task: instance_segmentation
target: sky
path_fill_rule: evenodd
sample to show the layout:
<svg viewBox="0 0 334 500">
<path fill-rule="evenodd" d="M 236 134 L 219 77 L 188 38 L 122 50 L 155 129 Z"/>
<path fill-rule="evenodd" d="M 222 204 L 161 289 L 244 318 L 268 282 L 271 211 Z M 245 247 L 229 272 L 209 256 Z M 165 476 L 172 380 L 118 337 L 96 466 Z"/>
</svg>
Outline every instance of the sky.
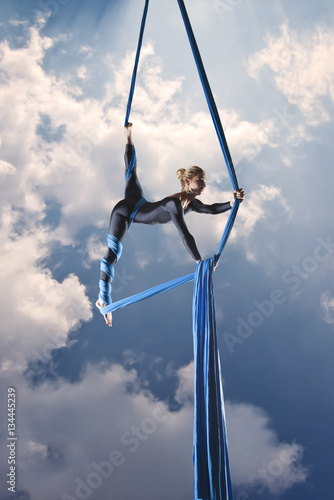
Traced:
<svg viewBox="0 0 334 500">
<path fill-rule="evenodd" d="M 17 500 L 129 499 L 192 500 L 193 494 L 192 432 L 193 406 L 192 283 L 114 313 L 112 329 L 108 328 L 94 304 L 98 295 L 99 263 L 104 254 L 110 211 L 124 193 L 124 116 L 144 1 L 66 0 L 2 0 L 0 7 L 0 110 L 1 251 L 0 423 L 1 498 Z M 239 181 L 246 194 L 230 238 L 214 276 L 216 310 L 234 500 L 331 500 L 333 489 L 333 431 L 334 264 L 333 197 L 334 5 L 328 0 L 283 0 L 186 0 L 187 9 L 222 120 Z M 199 80 L 176 1 L 151 0 L 131 117 L 138 161 L 138 174 L 148 200 L 157 200 L 179 190 L 175 170 L 196 164 L 205 169 L 208 182 L 201 199 L 206 203 L 230 200 L 233 192 Z M 113 301 L 196 270 L 173 225 L 153 226 L 132 225 L 115 271 Z M 215 254 L 228 216 L 189 214 L 186 220 L 204 259 Z M 8 447 L 7 400 L 16 391 L 16 446 Z M 15 494 L 6 485 L 10 454 L 15 454 Z"/>
</svg>

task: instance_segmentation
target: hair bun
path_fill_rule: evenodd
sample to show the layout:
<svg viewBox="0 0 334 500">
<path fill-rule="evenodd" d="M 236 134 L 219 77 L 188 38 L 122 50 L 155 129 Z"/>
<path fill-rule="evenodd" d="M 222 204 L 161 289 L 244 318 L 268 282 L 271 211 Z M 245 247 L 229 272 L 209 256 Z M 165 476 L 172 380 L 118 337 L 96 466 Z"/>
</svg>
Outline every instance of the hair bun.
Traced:
<svg viewBox="0 0 334 500">
<path fill-rule="evenodd" d="M 180 169 L 178 169 L 176 173 L 176 175 L 177 179 L 181 179 L 184 175 L 186 171 L 186 169 L 182 168 Z"/>
</svg>

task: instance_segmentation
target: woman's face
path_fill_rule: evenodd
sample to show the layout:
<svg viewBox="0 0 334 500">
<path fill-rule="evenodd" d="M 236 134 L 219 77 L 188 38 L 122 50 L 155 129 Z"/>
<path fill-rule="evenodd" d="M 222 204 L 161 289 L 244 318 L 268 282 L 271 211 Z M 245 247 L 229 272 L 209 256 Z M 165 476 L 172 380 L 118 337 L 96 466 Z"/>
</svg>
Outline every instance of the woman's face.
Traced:
<svg viewBox="0 0 334 500">
<path fill-rule="evenodd" d="M 203 173 L 195 176 L 191 179 L 186 179 L 188 185 L 191 192 L 197 195 L 200 195 L 206 186 L 206 181 L 205 174 Z"/>
</svg>

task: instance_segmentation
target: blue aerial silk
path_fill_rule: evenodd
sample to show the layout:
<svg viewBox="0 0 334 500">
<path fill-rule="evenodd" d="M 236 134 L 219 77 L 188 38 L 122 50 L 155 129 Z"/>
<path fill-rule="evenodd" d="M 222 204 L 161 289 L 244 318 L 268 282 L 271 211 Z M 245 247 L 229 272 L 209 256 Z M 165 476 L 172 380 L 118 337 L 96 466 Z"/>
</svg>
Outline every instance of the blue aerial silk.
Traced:
<svg viewBox="0 0 334 500">
<path fill-rule="evenodd" d="M 194 464 L 194 500 L 232 500 L 232 491 L 229 462 L 227 437 L 218 344 L 217 340 L 215 310 L 212 277 L 214 262 L 218 261 L 232 229 L 240 203 L 236 198 L 231 211 L 215 257 L 201 262 L 197 265 L 194 288 L 193 305 L 194 368 L 195 373 L 194 428 L 193 452 Z M 230 178 L 232 184 L 235 190 L 239 189 L 235 171 L 219 115 L 207 77 L 183 0 L 178 0 L 179 5 L 201 81 Z"/>
<path fill-rule="evenodd" d="M 145 4 L 142 19 L 139 37 L 136 54 L 134 67 L 132 77 L 130 90 L 128 100 L 124 125 L 126 126 L 129 120 L 131 109 L 132 101 L 134 93 L 136 80 L 137 71 L 139 62 L 140 55 L 142 43 L 146 20 L 148 9 L 149 4 L 149 0 L 145 0 Z"/>
<path fill-rule="evenodd" d="M 100 264 L 100 270 L 106 274 L 109 277 L 110 281 L 99 279 L 99 291 L 100 289 L 99 297 L 104 304 L 108 305 L 112 304 L 111 298 L 111 294 L 112 288 L 111 283 L 114 278 L 114 266 L 104 257 Z M 123 246 L 121 242 L 113 235 L 109 233 L 108 236 L 108 247 L 112 250 L 116 257 L 116 261 L 119 259 L 122 253 Z"/>
<path fill-rule="evenodd" d="M 219 354 L 217 339 L 215 311 L 212 276 L 214 264 L 219 260 L 233 226 L 241 200 L 235 199 L 233 206 L 215 256 L 198 263 L 195 274 L 191 274 L 154 287 L 109 305 L 100 310 L 103 315 L 158 294 L 190 281 L 194 280 L 193 315 L 194 356 L 195 370 L 194 434 L 194 447 L 193 451 L 194 467 L 194 494 L 195 500 L 232 500 L 232 492 L 228 453 L 228 449 Z M 183 0 L 178 0 L 179 5 L 202 85 L 225 161 L 232 185 L 235 190 L 239 189 L 234 167 L 218 112 Z M 125 120 L 125 125 L 128 123 L 135 86 L 136 78 L 149 1 L 145 0 L 145 4 L 141 26 Z M 145 203 L 142 199 L 137 203 Z"/>
<path fill-rule="evenodd" d="M 112 312 L 125 307 L 162 293 L 166 291 L 170 290 L 182 284 L 184 284 L 194 280 L 195 274 L 194 273 L 187 275 L 153 287 L 149 289 L 139 293 L 120 300 L 100 309 L 101 314 L 107 314 L 108 312 Z"/>
<path fill-rule="evenodd" d="M 193 453 L 195 477 L 194 482 L 194 494 L 195 500 L 232 500 L 232 493 L 228 453 L 227 436 L 225 423 L 224 406 L 216 324 L 212 274 L 215 257 L 199 262 L 196 270 L 194 287 L 193 306 L 193 327 L 195 387 L 194 396 L 194 426 Z"/>
</svg>

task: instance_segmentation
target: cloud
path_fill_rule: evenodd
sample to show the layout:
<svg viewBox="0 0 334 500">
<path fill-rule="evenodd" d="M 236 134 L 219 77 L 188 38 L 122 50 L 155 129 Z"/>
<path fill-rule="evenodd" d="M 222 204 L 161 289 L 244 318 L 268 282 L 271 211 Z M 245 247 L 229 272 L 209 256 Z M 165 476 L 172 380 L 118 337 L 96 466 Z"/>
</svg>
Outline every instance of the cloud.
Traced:
<svg viewBox="0 0 334 500">
<path fill-rule="evenodd" d="M 271 186 L 260 185 L 260 187 L 251 193 L 245 203 L 245 210 L 241 212 L 240 216 L 243 228 L 238 231 L 244 236 L 247 236 L 253 232 L 257 223 L 267 217 L 268 217 L 268 208 L 264 206 L 266 203 L 277 199 L 284 209 L 290 216 L 291 210 L 286 199 L 282 196 L 281 189 L 271 185 Z"/>
<path fill-rule="evenodd" d="M 245 199 L 239 211 L 237 220 L 235 225 L 235 229 L 231 235 L 231 241 L 238 242 L 239 245 L 242 240 L 247 259 L 251 261 L 258 261 L 260 249 L 258 246 L 259 241 L 252 241 L 252 236 L 256 226 L 262 221 L 267 220 L 267 225 L 271 231 L 277 231 L 280 227 L 281 223 L 277 216 L 274 219 L 271 209 L 271 204 L 274 203 L 275 210 L 277 211 L 277 205 L 282 208 L 288 220 L 292 214 L 292 210 L 288 202 L 282 194 L 281 189 L 274 186 L 269 186 L 261 185 L 259 188 L 251 192 Z"/>
<path fill-rule="evenodd" d="M 107 242 L 102 243 L 98 235 L 94 233 L 87 239 L 85 251 L 85 255 L 87 258 L 85 263 L 86 267 L 91 268 L 91 263 L 97 260 L 101 260 L 106 251 Z"/>
<path fill-rule="evenodd" d="M 0 160 L 0 178 L 2 179 L 7 176 L 15 174 L 16 171 L 15 167 L 8 162 L 3 160 Z"/>
<path fill-rule="evenodd" d="M 334 297 L 330 295 L 330 291 L 325 291 L 321 296 L 320 301 L 324 316 L 325 321 L 329 324 L 333 324 L 334 322 Z"/>
<path fill-rule="evenodd" d="M 333 60 L 334 40 L 334 33 L 326 28 L 318 26 L 312 31 L 295 31 L 289 28 L 288 24 L 284 24 L 281 28 L 281 34 L 277 36 L 271 34 L 267 36 L 265 48 L 249 57 L 247 66 L 249 74 L 254 78 L 259 78 L 259 73 L 267 66 L 273 73 L 277 88 L 284 94 L 290 103 L 297 106 L 310 125 L 317 126 L 330 120 L 330 114 L 327 108 L 329 102 L 333 105 L 334 97 L 334 64 Z"/>
<path fill-rule="evenodd" d="M 45 357 L 50 354 L 50 345 L 54 348 L 64 346 L 69 331 L 77 329 L 82 321 L 89 321 L 92 316 L 91 306 L 87 297 L 85 287 L 74 274 L 70 274 L 60 283 L 52 277 L 50 270 L 44 267 L 42 262 L 49 254 L 53 237 L 45 228 L 23 227 L 19 235 L 14 227 L 20 227 L 20 216 L 6 207 L 3 211 L 2 217 L 0 273 L 2 288 L 0 300 L 0 312 L 2 320 L 1 351 L 1 371 L 23 370 L 27 361 L 33 357 Z"/>
<path fill-rule="evenodd" d="M 140 390 L 137 383 L 138 374 L 135 370 L 126 370 L 118 364 L 110 368 L 89 369 L 82 380 L 76 384 L 62 383 L 46 384 L 33 390 L 17 382 L 20 400 L 20 415 L 24 415 L 20 422 L 20 444 L 17 461 L 20 475 L 20 489 L 26 491 L 34 500 L 80 498 L 76 491 L 86 492 L 88 498 L 98 498 L 102 500 L 114 497 L 146 499 L 152 496 L 167 500 L 172 495 L 177 500 L 192 495 L 192 411 L 190 407 L 178 412 L 170 412 L 164 403 L 155 401 L 149 390 Z"/>
<path fill-rule="evenodd" d="M 77 76 L 82 79 L 85 79 L 87 76 L 87 68 L 84 66 L 79 66 L 81 67 L 77 68 Z"/>
<path fill-rule="evenodd" d="M 96 100 L 82 97 L 82 90 L 72 81 L 72 77 L 65 74 L 57 78 L 43 69 L 43 62 L 46 52 L 58 42 L 40 34 L 41 26 L 30 27 L 28 41 L 23 47 L 12 48 L 4 40 L 0 45 L 0 57 L 2 66 L 0 127 L 3 160 L 16 166 L 17 174 L 15 181 L 7 179 L 8 188 L 2 202 L 15 200 L 15 206 L 31 212 L 31 196 L 38 200 L 40 208 L 48 197 L 55 198 L 63 208 L 61 226 L 56 236 L 65 243 L 74 241 L 76 232 L 84 225 L 100 220 L 99 212 L 108 212 L 110 208 L 110 194 L 104 181 L 104 159 L 106 170 L 110 176 L 110 153 L 106 148 L 111 129 L 106 123 L 107 117 L 103 111 L 103 105 Z M 94 155 L 100 153 L 99 170 L 97 171 Z"/>
<path fill-rule="evenodd" d="M 192 362 L 187 365 L 181 368 L 177 372 L 179 382 L 178 387 L 175 394 L 175 399 L 181 404 L 189 403 L 189 402 L 193 404 L 194 398 L 193 394 L 194 392 L 194 362 Z"/>
<path fill-rule="evenodd" d="M 226 416 L 229 436 L 231 467 L 234 472 L 234 480 L 242 489 L 260 492 L 267 490 L 272 494 L 280 494 L 297 484 L 305 482 L 309 471 L 302 465 L 303 447 L 295 443 L 289 444 L 279 442 L 275 430 L 271 428 L 271 419 L 263 410 L 253 405 L 244 404 L 226 403 Z"/>
</svg>

